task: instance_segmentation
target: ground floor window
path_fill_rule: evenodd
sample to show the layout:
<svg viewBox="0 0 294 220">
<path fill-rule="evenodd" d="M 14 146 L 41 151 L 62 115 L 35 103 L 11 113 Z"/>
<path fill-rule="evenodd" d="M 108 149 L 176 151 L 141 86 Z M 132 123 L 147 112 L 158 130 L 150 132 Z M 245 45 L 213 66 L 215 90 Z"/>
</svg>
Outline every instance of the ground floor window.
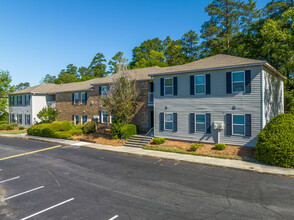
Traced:
<svg viewBox="0 0 294 220">
<path fill-rule="evenodd" d="M 107 123 L 107 111 L 102 111 L 102 123 Z"/>
<path fill-rule="evenodd" d="M 18 124 L 22 124 L 22 114 L 18 114 L 17 117 L 17 122 Z"/>
<path fill-rule="evenodd" d="M 79 122 L 79 115 L 75 115 L 75 124 L 77 125 Z"/>
<path fill-rule="evenodd" d="M 233 130 L 233 134 L 238 135 L 245 135 L 245 115 L 233 115 L 233 124 L 232 122 Z"/>
<path fill-rule="evenodd" d="M 173 130 L 173 114 L 171 113 L 165 113 L 164 118 L 164 130 Z"/>
<path fill-rule="evenodd" d="M 196 124 L 195 122 L 196 128 L 196 132 L 200 132 L 205 133 L 206 131 L 206 115 L 204 114 L 196 114 L 195 119 L 196 117 Z"/>
<path fill-rule="evenodd" d="M 30 125 L 30 114 L 26 114 L 25 117 L 25 123 L 26 125 Z"/>
<path fill-rule="evenodd" d="M 82 124 L 85 124 L 87 121 L 87 115 L 83 115 L 81 116 L 82 118 Z"/>
</svg>

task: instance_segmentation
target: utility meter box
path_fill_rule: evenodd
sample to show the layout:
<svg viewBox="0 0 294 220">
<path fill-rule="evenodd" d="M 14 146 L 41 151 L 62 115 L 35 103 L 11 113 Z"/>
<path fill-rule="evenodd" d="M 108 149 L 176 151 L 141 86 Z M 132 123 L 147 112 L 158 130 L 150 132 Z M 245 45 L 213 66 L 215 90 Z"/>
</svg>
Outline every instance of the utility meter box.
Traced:
<svg viewBox="0 0 294 220">
<path fill-rule="evenodd" d="M 214 129 L 217 130 L 223 130 L 224 128 L 224 122 L 220 121 L 214 121 L 213 126 Z"/>
</svg>

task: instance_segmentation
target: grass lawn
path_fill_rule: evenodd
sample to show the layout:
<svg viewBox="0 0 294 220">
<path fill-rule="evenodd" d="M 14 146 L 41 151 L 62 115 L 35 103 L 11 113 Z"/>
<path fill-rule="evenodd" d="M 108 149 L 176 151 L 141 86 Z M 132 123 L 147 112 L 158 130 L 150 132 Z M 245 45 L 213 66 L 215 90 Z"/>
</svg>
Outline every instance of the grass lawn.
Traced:
<svg viewBox="0 0 294 220">
<path fill-rule="evenodd" d="M 5 134 L 22 134 L 26 133 L 26 130 L 15 130 L 13 131 L 0 131 L 0 133 Z"/>
</svg>

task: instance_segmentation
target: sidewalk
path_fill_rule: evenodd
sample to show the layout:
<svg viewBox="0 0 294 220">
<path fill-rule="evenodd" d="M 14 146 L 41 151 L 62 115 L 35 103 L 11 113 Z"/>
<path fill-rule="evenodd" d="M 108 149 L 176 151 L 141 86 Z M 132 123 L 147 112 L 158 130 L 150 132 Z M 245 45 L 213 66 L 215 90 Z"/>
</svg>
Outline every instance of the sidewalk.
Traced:
<svg viewBox="0 0 294 220">
<path fill-rule="evenodd" d="M 165 152 L 158 151 L 146 150 L 140 148 L 136 148 L 121 146 L 118 147 L 107 145 L 96 144 L 85 142 L 61 139 L 49 138 L 33 136 L 29 136 L 25 134 L 11 135 L 13 134 L 0 134 L 0 137 L 16 138 L 36 140 L 54 143 L 64 145 L 70 145 L 84 147 L 98 150 L 102 150 L 120 153 L 124 153 L 134 155 L 165 159 L 201 164 L 230 168 L 250 171 L 267 174 L 279 175 L 290 176 L 294 177 L 294 169 L 290 168 L 286 168 L 278 167 L 249 162 L 237 160 L 224 159 L 208 157 L 181 154 Z"/>
</svg>

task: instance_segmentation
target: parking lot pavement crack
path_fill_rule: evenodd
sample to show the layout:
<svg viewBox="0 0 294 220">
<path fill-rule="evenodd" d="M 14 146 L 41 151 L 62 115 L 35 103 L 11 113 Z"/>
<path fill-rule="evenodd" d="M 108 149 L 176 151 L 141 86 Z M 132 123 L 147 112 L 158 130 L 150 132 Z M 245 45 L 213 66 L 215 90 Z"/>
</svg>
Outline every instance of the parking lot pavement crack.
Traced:
<svg viewBox="0 0 294 220">
<path fill-rule="evenodd" d="M 57 184 L 59 188 L 61 186 L 57 178 L 56 177 L 51 171 L 47 170 L 48 174 L 53 177 L 53 178 Z"/>
<path fill-rule="evenodd" d="M 265 205 L 264 205 L 260 202 L 257 201 L 257 205 L 258 204 L 263 208 L 272 212 L 280 216 L 281 218 L 286 219 L 288 218 L 285 217 L 281 214 L 274 210 L 270 208 Z"/>
</svg>

